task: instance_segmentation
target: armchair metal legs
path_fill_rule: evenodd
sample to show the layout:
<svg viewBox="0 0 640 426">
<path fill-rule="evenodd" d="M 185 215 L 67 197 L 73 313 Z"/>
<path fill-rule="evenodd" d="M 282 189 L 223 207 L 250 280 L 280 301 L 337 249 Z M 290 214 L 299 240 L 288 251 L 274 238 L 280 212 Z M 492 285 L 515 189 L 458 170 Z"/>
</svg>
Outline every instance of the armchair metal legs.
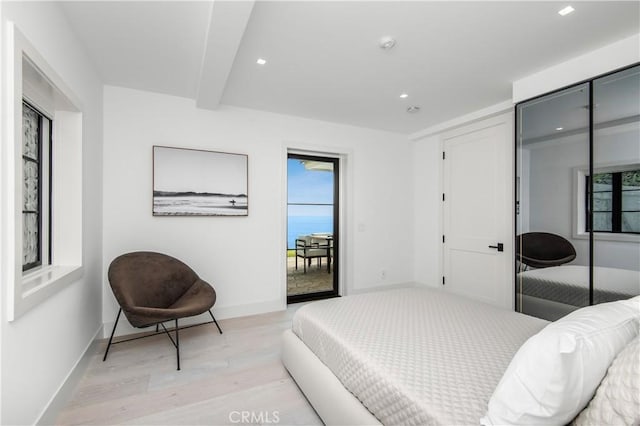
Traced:
<svg viewBox="0 0 640 426">
<path fill-rule="evenodd" d="M 103 363 L 106 359 L 108 354 L 108 352 L 112 343 L 114 333 L 116 329 L 122 310 L 121 308 L 120 308 L 115 321 L 114 326 L 112 330 L 106 350 L 103 359 Z"/>
<path fill-rule="evenodd" d="M 167 335 L 176 349 L 177 369 L 178 370 L 180 370 L 180 362 L 179 339 L 179 334 L 178 319 L 175 319 L 175 342 L 174 340 L 171 336 L 171 335 L 164 325 L 164 323 L 159 323 L 163 330 Z"/>
<path fill-rule="evenodd" d="M 218 329 L 220 334 L 224 334 L 223 333 L 220 327 L 212 313 L 210 309 L 209 312 L 209 313 L 213 321 Z"/>
<path fill-rule="evenodd" d="M 122 308 L 120 308 L 116 318 L 103 359 L 105 362 L 111 345 L 153 336 L 164 333 L 168 336 L 171 342 L 176 349 L 177 370 L 180 370 L 180 358 L 179 335 L 179 331 L 180 329 L 177 318 L 173 320 L 175 324 L 175 341 L 169 331 L 165 326 L 164 323 L 160 323 L 156 324 L 156 332 L 152 334 L 132 338 L 118 341 L 119 342 L 113 342 L 113 338 L 120 316 L 122 312 Z M 220 334 L 224 334 L 210 309 L 209 313 Z M 196 324 L 194 325 L 186 326 L 181 328 L 188 328 L 204 324 Z M 159 333 L 159 327 L 162 327 L 162 331 Z"/>
</svg>

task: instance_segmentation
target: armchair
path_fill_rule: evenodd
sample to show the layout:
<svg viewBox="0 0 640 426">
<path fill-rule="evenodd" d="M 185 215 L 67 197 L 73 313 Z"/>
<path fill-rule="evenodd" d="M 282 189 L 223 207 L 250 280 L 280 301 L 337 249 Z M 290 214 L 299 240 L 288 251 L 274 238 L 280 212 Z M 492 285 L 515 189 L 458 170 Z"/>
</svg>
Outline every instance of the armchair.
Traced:
<svg viewBox="0 0 640 426">
<path fill-rule="evenodd" d="M 216 293 L 212 286 L 201 279 L 192 269 L 182 262 L 170 256 L 153 252 L 134 252 L 119 256 L 110 264 L 108 278 L 115 297 L 120 307 L 103 359 L 105 362 L 111 345 L 134 339 L 113 342 L 113 337 L 122 311 L 133 327 L 141 328 L 156 325 L 156 335 L 160 326 L 176 348 L 177 370 L 180 370 L 179 319 L 193 316 L 208 312 L 221 335 L 222 331 L 211 311 L 216 299 Z M 170 321 L 175 323 L 175 341 L 163 323 Z"/>
</svg>

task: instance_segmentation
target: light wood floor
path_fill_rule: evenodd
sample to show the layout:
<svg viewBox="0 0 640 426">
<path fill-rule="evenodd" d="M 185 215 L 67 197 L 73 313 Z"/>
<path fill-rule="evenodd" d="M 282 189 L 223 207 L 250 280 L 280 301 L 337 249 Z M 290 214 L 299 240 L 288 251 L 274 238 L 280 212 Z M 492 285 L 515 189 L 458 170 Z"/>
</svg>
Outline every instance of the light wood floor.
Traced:
<svg viewBox="0 0 640 426">
<path fill-rule="evenodd" d="M 68 404 L 58 416 L 57 425 L 96 424 L 210 425 L 237 424 L 243 412 L 254 413 L 254 423 L 273 423 L 277 416 L 280 425 L 317 425 L 322 423 L 280 361 L 281 335 L 284 330 L 291 327 L 291 319 L 298 306 L 293 304 L 286 312 L 275 313 L 220 321 L 224 334 L 220 335 L 212 323 L 180 331 L 181 355 L 181 371 L 176 371 L 175 351 L 166 334 L 112 346 L 107 361 L 101 361 L 106 343 L 99 346 Z"/>
</svg>

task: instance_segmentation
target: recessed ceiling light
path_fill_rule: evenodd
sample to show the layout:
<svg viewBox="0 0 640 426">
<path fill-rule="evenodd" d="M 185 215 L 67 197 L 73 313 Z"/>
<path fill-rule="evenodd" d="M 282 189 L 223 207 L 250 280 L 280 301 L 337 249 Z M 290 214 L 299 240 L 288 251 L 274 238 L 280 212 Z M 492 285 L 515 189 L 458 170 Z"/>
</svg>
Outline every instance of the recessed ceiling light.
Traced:
<svg viewBox="0 0 640 426">
<path fill-rule="evenodd" d="M 557 12 L 562 16 L 563 16 L 567 15 L 571 13 L 575 10 L 572 6 L 568 6 Z"/>
<path fill-rule="evenodd" d="M 410 113 L 416 113 L 420 111 L 420 107 L 418 106 L 410 106 L 407 108 L 407 112 Z"/>
<path fill-rule="evenodd" d="M 563 127 L 559 127 L 555 128 L 556 131 L 560 131 L 563 130 Z"/>
<path fill-rule="evenodd" d="M 406 93 L 401 93 L 399 97 L 403 99 L 407 98 L 408 96 L 408 94 Z"/>
<path fill-rule="evenodd" d="M 262 58 L 258 58 L 256 62 L 259 65 L 265 65 L 267 61 L 266 60 Z"/>
<path fill-rule="evenodd" d="M 396 40 L 389 36 L 384 36 L 386 37 L 382 37 L 379 41 L 379 47 L 385 50 L 388 50 L 394 47 L 396 43 Z"/>
</svg>

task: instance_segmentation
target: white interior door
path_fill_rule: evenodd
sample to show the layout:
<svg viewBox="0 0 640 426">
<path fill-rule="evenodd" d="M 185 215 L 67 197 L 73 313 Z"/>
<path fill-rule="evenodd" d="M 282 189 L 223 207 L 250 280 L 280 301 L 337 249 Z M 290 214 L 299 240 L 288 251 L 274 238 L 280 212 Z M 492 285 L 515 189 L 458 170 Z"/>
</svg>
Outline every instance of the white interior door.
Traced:
<svg viewBox="0 0 640 426">
<path fill-rule="evenodd" d="M 509 308 L 513 308 L 513 202 L 513 154 L 512 113 L 501 116 L 456 132 L 443 139 L 443 229 L 443 286 L 447 290 L 495 305 Z"/>
</svg>

